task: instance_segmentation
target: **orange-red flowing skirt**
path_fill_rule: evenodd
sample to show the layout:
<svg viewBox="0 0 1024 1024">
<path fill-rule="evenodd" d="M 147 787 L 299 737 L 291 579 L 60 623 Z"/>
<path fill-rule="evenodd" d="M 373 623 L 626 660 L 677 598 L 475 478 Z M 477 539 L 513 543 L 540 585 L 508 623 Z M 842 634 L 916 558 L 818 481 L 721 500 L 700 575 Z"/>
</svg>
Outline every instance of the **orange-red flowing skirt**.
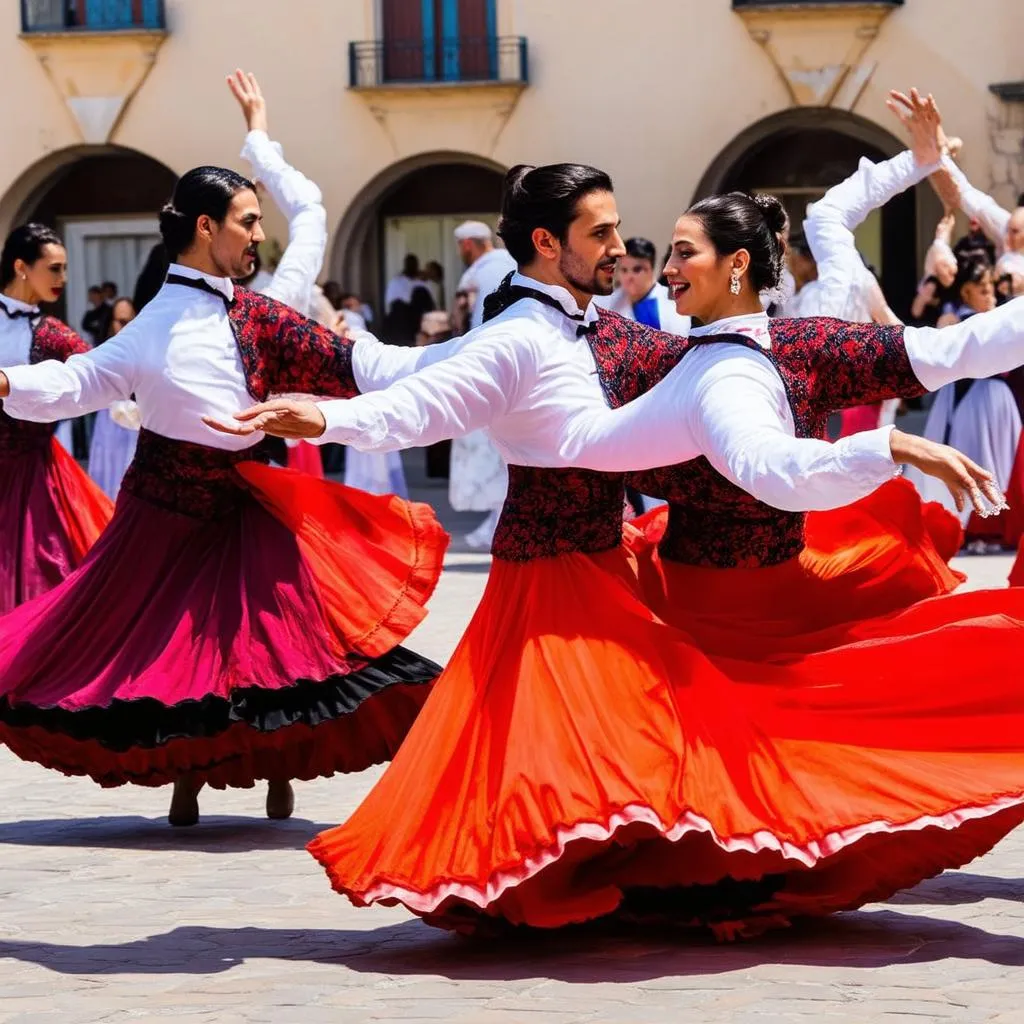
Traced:
<svg viewBox="0 0 1024 1024">
<path fill-rule="evenodd" d="M 664 534 L 668 514 L 662 506 L 633 523 L 644 535 L 637 548 L 644 599 L 663 620 L 689 632 L 704 652 L 757 660 L 774 654 L 818 651 L 842 643 L 850 626 L 862 620 L 899 611 L 923 599 L 952 592 L 966 578 L 947 564 L 960 548 L 963 533 L 958 519 L 938 503 L 922 503 L 912 483 L 897 478 L 855 504 L 833 511 L 808 514 L 805 548 L 799 556 L 772 567 L 723 569 L 682 564 L 661 558 L 655 546 Z"/>
<path fill-rule="evenodd" d="M 1024 689 L 1006 668 L 1024 655 L 1024 592 L 974 593 L 927 601 L 901 615 L 852 627 L 849 646 L 772 665 L 706 657 L 685 633 L 657 620 L 643 600 L 631 554 L 624 547 L 594 555 L 575 554 L 520 563 L 495 562 L 482 601 L 461 642 L 390 767 L 349 821 L 318 836 L 309 846 L 337 889 L 358 906 L 400 903 L 432 924 L 468 932 L 503 924 L 554 927 L 616 913 L 668 913 L 676 920 L 710 927 L 720 935 L 751 934 L 794 918 L 856 907 L 980 855 L 1024 819 Z"/>
</svg>

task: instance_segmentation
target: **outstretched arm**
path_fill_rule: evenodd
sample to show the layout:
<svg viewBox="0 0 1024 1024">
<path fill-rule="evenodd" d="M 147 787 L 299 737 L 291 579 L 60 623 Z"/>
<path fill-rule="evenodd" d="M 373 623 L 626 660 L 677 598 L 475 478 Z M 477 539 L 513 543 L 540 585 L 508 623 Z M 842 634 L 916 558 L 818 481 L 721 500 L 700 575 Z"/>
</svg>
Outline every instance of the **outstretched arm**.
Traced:
<svg viewBox="0 0 1024 1024">
<path fill-rule="evenodd" d="M 129 399 L 134 389 L 132 382 L 132 360 L 129 354 L 131 334 L 129 327 L 97 349 L 72 355 L 64 362 L 52 359 L 30 365 L 20 365 L 0 371 L 0 394 L 4 411 L 14 418 L 37 422 L 49 422 L 70 418 L 107 407 L 118 399 Z"/>
<path fill-rule="evenodd" d="M 389 451 L 430 444 L 483 428 L 510 412 L 532 385 L 537 373 L 539 353 L 536 344 L 509 331 L 492 331 L 467 345 L 460 353 L 408 377 L 383 390 L 346 400 L 317 403 L 283 399 L 260 404 L 238 414 L 236 423 L 227 424 L 208 419 L 206 424 L 221 432 L 245 435 L 260 431 L 284 437 L 299 437 L 322 443 L 344 443 L 362 451 Z"/>
</svg>

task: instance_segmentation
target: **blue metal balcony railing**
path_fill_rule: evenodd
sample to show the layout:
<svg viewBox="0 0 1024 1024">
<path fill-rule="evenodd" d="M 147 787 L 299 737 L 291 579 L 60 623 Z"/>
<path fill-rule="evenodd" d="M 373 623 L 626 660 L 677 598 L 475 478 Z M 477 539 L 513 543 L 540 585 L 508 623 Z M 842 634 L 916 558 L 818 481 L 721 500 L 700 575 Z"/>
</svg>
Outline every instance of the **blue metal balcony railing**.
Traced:
<svg viewBox="0 0 1024 1024">
<path fill-rule="evenodd" d="M 164 0 L 21 0 L 22 32 L 27 33 L 52 33 L 103 32 L 133 30 L 162 30 L 166 28 Z"/>
<path fill-rule="evenodd" d="M 457 38 L 351 42 L 349 48 L 349 72 L 350 88 L 362 88 L 392 84 L 446 83 L 451 84 L 490 82 L 528 84 L 528 59 L 527 40 L 522 37 Z"/>
</svg>

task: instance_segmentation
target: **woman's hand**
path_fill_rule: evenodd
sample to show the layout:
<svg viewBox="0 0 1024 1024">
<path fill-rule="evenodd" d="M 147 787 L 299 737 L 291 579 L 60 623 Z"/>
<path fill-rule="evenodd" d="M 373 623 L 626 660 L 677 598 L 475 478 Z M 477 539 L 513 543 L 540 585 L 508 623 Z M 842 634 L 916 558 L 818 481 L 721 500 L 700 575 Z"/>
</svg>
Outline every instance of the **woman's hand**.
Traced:
<svg viewBox="0 0 1024 1024">
<path fill-rule="evenodd" d="M 891 91 L 886 105 L 900 120 L 911 136 L 911 146 L 916 162 L 921 166 L 928 166 L 936 163 L 940 160 L 945 137 L 942 133 L 941 115 L 932 95 L 923 98 L 916 88 L 912 88 L 909 96 L 895 90 Z"/>
<path fill-rule="evenodd" d="M 10 394 L 10 389 L 9 380 L 3 372 L 0 372 L 0 399 L 8 397 Z"/>
<path fill-rule="evenodd" d="M 894 463 L 914 466 L 923 473 L 942 481 L 953 496 L 957 509 L 962 512 L 970 505 L 981 517 L 989 517 L 1007 509 L 1006 500 L 995 483 L 993 475 L 954 448 L 894 429 L 889 440 Z"/>
<path fill-rule="evenodd" d="M 227 78 L 228 85 L 243 111 L 249 131 L 259 130 L 266 132 L 268 124 L 266 106 L 264 98 L 256 78 L 253 74 L 238 69 Z"/>
<path fill-rule="evenodd" d="M 211 417 L 203 416 L 203 422 L 215 431 L 238 436 L 246 436 L 260 432 L 287 439 L 313 439 L 321 436 L 326 428 L 326 422 L 316 402 L 291 399 L 276 399 L 255 405 L 234 415 L 235 422 L 224 423 Z"/>
</svg>

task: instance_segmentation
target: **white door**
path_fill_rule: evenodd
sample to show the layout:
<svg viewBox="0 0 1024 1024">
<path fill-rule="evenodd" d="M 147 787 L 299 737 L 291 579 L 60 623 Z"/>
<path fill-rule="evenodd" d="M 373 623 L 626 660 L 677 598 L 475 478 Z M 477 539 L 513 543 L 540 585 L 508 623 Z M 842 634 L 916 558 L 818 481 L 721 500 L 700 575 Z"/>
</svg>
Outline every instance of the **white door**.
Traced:
<svg viewBox="0 0 1024 1024">
<path fill-rule="evenodd" d="M 106 218 L 70 219 L 63 221 L 60 228 L 68 250 L 67 314 L 69 325 L 78 330 L 88 306 L 88 287 L 110 281 L 116 283 L 120 295 L 132 296 L 138 275 L 153 245 L 160 241 L 159 222 L 154 217 L 122 216 Z"/>
<path fill-rule="evenodd" d="M 483 221 L 496 231 L 499 215 L 495 213 L 467 213 L 453 216 L 418 216 L 389 218 L 385 220 L 385 283 L 401 272 L 403 261 L 407 253 L 413 253 L 419 258 L 421 269 L 430 259 L 439 262 L 444 270 L 444 308 L 451 309 L 457 285 L 464 269 L 454 237 L 454 229 L 465 220 Z M 501 242 L 495 237 L 496 245 Z"/>
</svg>

